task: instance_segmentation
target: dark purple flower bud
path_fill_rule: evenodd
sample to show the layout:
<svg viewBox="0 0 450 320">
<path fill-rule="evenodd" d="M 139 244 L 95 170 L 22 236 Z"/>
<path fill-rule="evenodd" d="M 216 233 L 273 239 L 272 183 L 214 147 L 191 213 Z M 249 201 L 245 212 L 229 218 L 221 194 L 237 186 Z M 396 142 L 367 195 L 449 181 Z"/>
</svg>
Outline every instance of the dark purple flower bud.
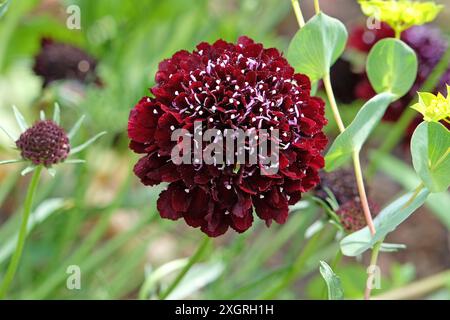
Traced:
<svg viewBox="0 0 450 320">
<path fill-rule="evenodd" d="M 23 159 L 31 161 L 35 165 L 44 165 L 46 168 L 65 160 L 69 156 L 70 148 L 69 139 L 63 129 L 51 120 L 37 121 L 31 128 L 24 131 L 16 142 L 17 148 L 21 151 L 21 155 Z"/>
</svg>

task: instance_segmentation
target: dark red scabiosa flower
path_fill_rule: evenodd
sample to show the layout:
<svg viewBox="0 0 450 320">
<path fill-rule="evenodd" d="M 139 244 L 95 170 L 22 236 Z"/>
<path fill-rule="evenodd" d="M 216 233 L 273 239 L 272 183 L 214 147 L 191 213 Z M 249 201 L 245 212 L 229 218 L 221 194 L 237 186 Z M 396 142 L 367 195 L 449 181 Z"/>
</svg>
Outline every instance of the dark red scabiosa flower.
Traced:
<svg viewBox="0 0 450 320">
<path fill-rule="evenodd" d="M 63 129 L 51 120 L 42 120 L 37 122 L 31 127 L 22 133 L 16 143 L 17 148 L 20 150 L 22 158 L 30 161 L 35 165 L 44 165 L 46 168 L 63 161 L 68 157 L 70 150 L 69 138 L 68 137 Z"/>
<path fill-rule="evenodd" d="M 33 69 L 35 73 L 43 78 L 43 86 L 46 87 L 52 82 L 58 80 L 77 80 L 83 83 L 95 82 L 100 85 L 100 81 L 95 72 L 97 63 L 94 58 L 82 50 L 69 44 L 60 43 L 48 38 L 44 38 L 41 42 L 41 49 L 35 58 L 35 61 Z"/>
<path fill-rule="evenodd" d="M 324 166 L 324 160 L 321 154 L 328 140 L 321 130 L 326 123 L 324 116 L 324 102 L 319 98 L 310 96 L 310 81 L 305 75 L 297 74 L 276 48 L 267 49 L 247 37 L 241 37 L 236 44 L 219 40 L 213 44 L 200 43 L 194 52 L 179 51 L 170 58 L 161 62 L 155 78 L 157 84 L 150 90 L 154 97 L 143 97 L 130 113 L 128 128 L 131 150 L 144 155 L 135 166 L 134 172 L 145 185 L 151 186 L 164 182 L 169 183 L 168 188 L 160 194 L 157 204 L 161 217 L 174 220 L 182 218 L 192 227 L 198 227 L 209 236 L 219 236 L 231 228 L 242 233 L 251 226 L 254 218 L 253 212 L 269 226 L 271 222 L 284 223 L 288 216 L 288 205 L 297 203 L 302 193 L 312 189 L 319 181 L 318 170 Z M 185 129 L 193 133 L 194 121 L 201 121 L 203 130 L 214 129 L 223 131 L 227 129 L 262 130 L 279 129 L 280 145 L 278 173 L 264 175 L 260 163 L 210 165 L 204 163 L 176 164 L 171 160 L 171 151 L 178 142 L 170 140 L 174 129 Z"/>
<path fill-rule="evenodd" d="M 365 218 L 359 198 L 354 199 L 346 202 L 342 205 L 339 208 L 336 212 L 344 229 L 348 232 L 354 232 L 359 230 L 363 228 L 367 225 L 365 219 Z M 369 206 L 373 217 L 377 217 L 379 209 L 376 205 L 369 201 Z"/>
</svg>

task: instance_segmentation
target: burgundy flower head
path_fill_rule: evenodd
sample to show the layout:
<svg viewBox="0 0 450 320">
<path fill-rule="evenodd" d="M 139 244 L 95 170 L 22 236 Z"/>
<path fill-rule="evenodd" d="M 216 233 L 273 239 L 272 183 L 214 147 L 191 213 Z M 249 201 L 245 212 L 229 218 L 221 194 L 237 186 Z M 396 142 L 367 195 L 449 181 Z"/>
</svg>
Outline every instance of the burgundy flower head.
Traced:
<svg viewBox="0 0 450 320">
<path fill-rule="evenodd" d="M 100 81 L 95 72 L 97 62 L 92 56 L 80 49 L 71 45 L 63 43 L 60 43 L 48 38 L 43 38 L 41 42 L 41 49 L 35 58 L 35 61 L 33 69 L 36 74 L 42 77 L 44 81 L 43 86 L 45 87 L 54 81 L 68 79 L 77 80 L 83 83 L 94 82 L 100 85 Z"/>
<path fill-rule="evenodd" d="M 150 186 L 165 182 L 169 183 L 168 188 L 160 194 L 157 204 L 161 217 L 174 220 L 182 218 L 192 227 L 198 227 L 209 236 L 218 236 L 226 232 L 230 227 L 238 232 L 244 232 L 252 225 L 254 212 L 269 225 L 274 221 L 284 223 L 288 216 L 288 205 L 297 203 L 303 193 L 314 187 L 319 181 L 318 171 L 325 165 L 321 154 L 328 140 L 321 129 L 327 123 L 324 114 L 324 102 L 319 98 L 310 96 L 310 82 L 306 75 L 297 74 L 276 48 L 267 49 L 247 37 L 241 37 L 236 44 L 219 40 L 213 44 L 200 43 L 194 52 L 179 51 L 170 58 L 161 62 L 156 77 L 156 85 L 150 90 L 154 97 L 143 97 L 130 113 L 128 128 L 131 149 L 137 153 L 145 154 L 136 165 L 134 171 L 143 184 Z M 185 129 L 193 133 L 194 121 L 201 121 L 203 130 L 214 128 L 222 131 L 226 129 L 259 130 L 279 129 L 280 144 L 278 173 L 269 175 L 262 174 L 261 164 L 221 165 L 209 165 L 201 163 L 175 165 L 171 158 L 171 150 L 178 144 L 170 138 L 174 129 Z"/>
<path fill-rule="evenodd" d="M 336 213 L 337 214 L 344 229 L 348 232 L 354 232 L 359 230 L 363 228 L 367 225 L 365 219 L 361 203 L 359 199 L 354 199 L 347 202 L 340 206 Z M 369 200 L 369 206 L 373 217 L 377 216 L 379 212 L 379 208 L 373 203 Z"/>
<path fill-rule="evenodd" d="M 51 120 L 41 120 L 21 134 L 16 143 L 17 148 L 21 151 L 21 155 L 23 159 L 31 161 L 34 165 L 43 165 L 47 167 L 62 162 L 68 157 L 70 150 L 69 138 L 68 137 L 63 129 Z"/>
</svg>

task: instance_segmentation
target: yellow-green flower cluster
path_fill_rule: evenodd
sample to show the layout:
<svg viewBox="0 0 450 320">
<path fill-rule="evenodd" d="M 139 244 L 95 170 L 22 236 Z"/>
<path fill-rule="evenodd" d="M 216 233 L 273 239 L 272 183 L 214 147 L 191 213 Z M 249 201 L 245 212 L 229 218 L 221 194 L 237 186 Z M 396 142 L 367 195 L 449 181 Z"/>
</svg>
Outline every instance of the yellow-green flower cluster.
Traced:
<svg viewBox="0 0 450 320">
<path fill-rule="evenodd" d="M 439 5 L 432 1 L 421 2 L 406 0 L 359 0 L 363 13 L 368 16 L 374 17 L 379 20 L 387 23 L 395 30 L 398 36 L 403 31 L 415 25 L 421 25 L 430 22 L 435 19 L 439 12 L 443 9 L 443 5 Z"/>
<path fill-rule="evenodd" d="M 425 121 L 432 122 L 438 122 L 442 120 L 449 122 L 450 118 L 450 86 L 447 84 L 447 97 L 444 97 L 440 92 L 436 95 L 430 93 L 424 92 L 419 92 L 419 102 L 411 107 L 416 110 L 422 114 Z"/>
</svg>

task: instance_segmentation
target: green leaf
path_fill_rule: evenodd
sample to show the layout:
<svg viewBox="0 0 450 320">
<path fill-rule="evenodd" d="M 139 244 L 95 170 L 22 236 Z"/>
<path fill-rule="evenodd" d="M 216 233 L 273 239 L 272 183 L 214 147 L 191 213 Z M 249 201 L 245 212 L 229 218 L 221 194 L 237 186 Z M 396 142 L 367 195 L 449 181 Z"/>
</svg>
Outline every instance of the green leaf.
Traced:
<svg viewBox="0 0 450 320">
<path fill-rule="evenodd" d="M 415 52 L 406 44 L 400 40 L 391 38 L 379 40 L 371 50 L 368 57 L 366 69 L 370 82 L 377 93 L 390 92 L 394 94 L 399 98 L 406 94 L 410 89 L 416 79 L 418 66 L 417 58 Z"/>
<path fill-rule="evenodd" d="M 344 291 L 343 291 L 340 279 L 333 271 L 329 265 L 325 262 L 324 261 L 320 261 L 320 266 L 319 271 L 326 283 L 328 291 L 328 299 L 331 300 L 342 300 L 344 297 Z"/>
<path fill-rule="evenodd" d="M 166 299 L 171 300 L 178 300 L 185 299 L 216 280 L 224 273 L 225 267 L 222 262 L 210 262 L 208 263 L 200 263 L 193 266 L 188 272 L 183 279 L 177 286 L 169 295 Z"/>
<path fill-rule="evenodd" d="M 303 73 L 309 76 L 312 82 L 322 79 L 325 74 L 329 73 L 329 69 L 343 52 L 345 48 L 348 34 L 344 25 L 338 20 L 320 12 L 307 22 L 305 26 L 298 31 L 290 43 L 288 50 L 287 57 L 292 66 L 299 72 Z"/>
<path fill-rule="evenodd" d="M 54 109 L 53 120 L 56 124 L 60 125 L 60 113 L 61 113 L 59 104 L 57 103 L 54 104 Z"/>
<path fill-rule="evenodd" d="M 11 141 L 15 143 L 17 140 L 18 139 L 14 137 L 13 134 L 12 134 L 7 130 L 1 126 L 0 125 L 0 130 L 4 132 L 10 139 Z"/>
<path fill-rule="evenodd" d="M 374 246 L 378 242 L 383 240 L 387 234 L 395 230 L 397 226 L 401 224 L 406 219 L 424 203 L 429 193 L 428 189 L 424 188 L 416 196 L 412 202 L 411 199 L 414 193 L 409 193 L 397 199 L 381 211 L 374 221 L 376 232 L 373 238 L 367 226 L 364 228 L 345 237 L 340 243 L 342 253 L 347 256 L 356 256 L 361 254 L 365 251 Z"/>
<path fill-rule="evenodd" d="M 408 190 L 412 189 L 420 183 L 421 181 L 413 169 L 408 165 L 402 161 L 392 156 L 384 154 L 379 154 L 375 153 L 375 158 L 374 160 L 378 162 L 380 170 L 402 186 L 404 189 Z M 433 193 L 429 195 L 426 201 L 426 206 L 432 210 L 433 214 L 435 214 L 446 227 L 450 229 L 450 216 L 448 213 L 448 209 L 450 206 L 450 193 L 446 192 L 439 193 Z"/>
<path fill-rule="evenodd" d="M 72 155 L 78 153 L 85 149 L 90 145 L 100 138 L 102 136 L 106 134 L 106 132 L 101 132 L 81 145 L 77 146 L 78 147 L 73 148 L 69 155 Z"/>
<path fill-rule="evenodd" d="M 188 262 L 188 259 L 177 259 L 179 260 L 174 260 L 167 263 L 161 266 L 155 270 L 151 270 L 146 274 L 146 278 L 144 283 L 141 288 L 139 294 L 139 299 L 148 299 L 150 294 L 156 289 L 160 281 L 168 275 L 172 273 L 185 267 Z"/>
<path fill-rule="evenodd" d="M 351 156 L 354 151 L 358 152 L 361 148 L 371 132 L 379 122 L 388 106 L 394 99 L 394 95 L 387 93 L 381 93 L 369 100 L 360 110 L 350 125 L 337 137 L 328 151 L 325 158 L 326 167 L 324 168 L 328 171 L 333 171 L 345 163 Z"/>
<path fill-rule="evenodd" d="M 433 122 L 423 122 L 415 129 L 411 142 L 411 149 L 413 165 L 417 173 L 420 177 L 427 188 L 432 192 L 441 192 L 447 190 L 450 185 L 450 131 L 445 128 L 442 124 Z"/>
<path fill-rule="evenodd" d="M 0 161 L 0 165 L 9 164 L 22 162 L 25 160 L 21 159 L 14 159 L 10 160 L 2 160 Z"/>
<path fill-rule="evenodd" d="M 37 167 L 34 165 L 30 165 L 28 166 L 24 169 L 21 171 L 21 175 L 24 176 L 34 171 Z"/>
<path fill-rule="evenodd" d="M 17 122 L 22 132 L 26 131 L 28 127 L 28 125 L 26 122 L 24 117 L 21 113 L 17 108 L 16 106 L 13 106 L 13 111 Z"/>
<path fill-rule="evenodd" d="M 64 160 L 64 164 L 81 164 L 86 163 L 86 160 L 82 159 L 70 159 L 65 161 Z"/>
<path fill-rule="evenodd" d="M 402 244 L 396 244 L 386 243 L 382 243 L 381 248 L 380 246 L 380 251 L 383 252 L 397 252 L 397 251 L 402 249 L 406 249 L 406 245 Z"/>
<path fill-rule="evenodd" d="M 10 0 L 6 0 L 2 1 L 0 0 L 0 18 L 5 14 L 8 9 L 10 2 Z"/>
<path fill-rule="evenodd" d="M 82 115 L 77 121 L 69 132 L 68 135 L 69 139 L 72 139 L 76 134 L 80 128 L 83 122 L 84 121 L 86 116 L 84 115 Z"/>
</svg>

